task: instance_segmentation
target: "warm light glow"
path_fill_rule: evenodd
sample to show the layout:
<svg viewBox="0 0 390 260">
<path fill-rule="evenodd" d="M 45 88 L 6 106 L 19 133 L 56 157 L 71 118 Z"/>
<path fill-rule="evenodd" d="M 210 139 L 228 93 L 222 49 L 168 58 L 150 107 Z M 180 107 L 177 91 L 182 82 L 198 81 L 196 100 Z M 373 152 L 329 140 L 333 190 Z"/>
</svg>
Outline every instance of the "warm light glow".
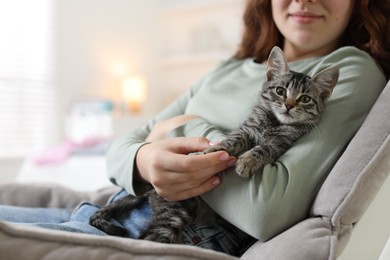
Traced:
<svg viewBox="0 0 390 260">
<path fill-rule="evenodd" d="M 140 107 L 144 101 L 145 101 L 147 96 L 146 83 L 145 79 L 142 77 L 136 76 L 132 76 L 134 77 L 128 77 L 124 80 L 122 85 L 123 97 L 124 101 L 126 102 L 129 108 L 132 112 L 138 112 L 140 111 Z"/>
<path fill-rule="evenodd" d="M 127 64 L 120 62 L 112 62 L 109 67 L 110 70 L 112 74 L 113 75 L 117 77 L 122 77 L 127 73 L 128 69 L 128 68 Z"/>
</svg>

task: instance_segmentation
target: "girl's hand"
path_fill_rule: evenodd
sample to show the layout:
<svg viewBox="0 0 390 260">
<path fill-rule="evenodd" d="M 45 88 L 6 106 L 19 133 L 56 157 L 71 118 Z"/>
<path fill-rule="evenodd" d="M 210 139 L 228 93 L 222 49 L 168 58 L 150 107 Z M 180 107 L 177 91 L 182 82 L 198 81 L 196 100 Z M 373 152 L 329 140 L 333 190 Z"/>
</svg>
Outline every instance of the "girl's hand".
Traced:
<svg viewBox="0 0 390 260">
<path fill-rule="evenodd" d="M 217 186 L 221 181 L 219 176 L 215 175 L 235 164 L 235 157 L 229 156 L 225 151 L 221 151 L 207 154 L 192 155 L 187 154 L 202 151 L 210 146 L 209 141 L 205 138 L 201 137 L 197 138 L 183 137 L 176 138 L 161 140 L 144 145 L 139 150 L 136 157 L 136 161 L 139 177 L 153 186 L 159 195 L 170 201 L 182 200 L 197 196 L 210 190 Z"/>
</svg>

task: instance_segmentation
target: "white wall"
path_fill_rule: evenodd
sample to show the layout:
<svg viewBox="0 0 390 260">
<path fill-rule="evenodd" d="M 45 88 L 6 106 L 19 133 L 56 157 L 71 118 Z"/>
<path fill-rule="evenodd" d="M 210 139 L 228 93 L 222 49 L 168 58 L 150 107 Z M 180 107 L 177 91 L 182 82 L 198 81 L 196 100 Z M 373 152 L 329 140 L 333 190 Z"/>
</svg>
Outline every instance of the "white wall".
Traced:
<svg viewBox="0 0 390 260">
<path fill-rule="evenodd" d="M 383 185 L 378 192 L 359 222 L 355 226 L 351 238 L 342 254 L 337 260 L 364 260 L 379 259 L 381 253 L 385 246 L 388 239 L 390 239 L 390 225 L 387 223 L 390 218 L 390 207 L 388 207 L 388 202 L 390 195 L 390 177 L 387 177 Z"/>
<path fill-rule="evenodd" d="M 116 102 L 120 94 L 119 84 L 125 74 L 141 73 L 149 78 L 153 78 L 154 64 L 154 51 L 156 22 L 155 17 L 156 8 L 152 1 L 116 0 L 58 0 L 57 31 L 57 58 L 58 66 L 57 71 L 59 102 L 59 109 L 62 114 L 66 113 L 72 102 L 84 97 L 90 98 L 95 97 L 112 99 Z M 124 72 L 113 72 L 117 66 L 124 66 Z M 153 111 L 153 106 L 145 108 Z"/>
<path fill-rule="evenodd" d="M 243 0 L 195 0 L 179 1 L 171 0 L 164 4 L 160 10 L 161 38 L 165 40 L 159 50 L 161 57 L 159 70 L 163 85 L 169 87 L 169 95 L 166 100 L 172 100 L 203 77 L 208 72 L 215 68 L 218 63 L 231 57 L 237 49 L 241 36 L 241 24 L 243 8 Z"/>
<path fill-rule="evenodd" d="M 58 107 L 61 118 L 66 114 L 72 102 L 82 98 L 107 98 L 116 101 L 120 98 L 120 81 L 124 75 L 115 75 L 111 68 L 120 65 L 125 65 L 125 75 L 140 73 L 147 77 L 149 92 L 148 98 L 144 105 L 142 113 L 148 116 L 155 114 L 198 80 L 221 60 L 230 56 L 236 48 L 237 43 L 240 36 L 239 25 L 241 21 L 241 5 L 242 0 L 182 0 L 178 1 L 170 0 L 150 0 L 146 1 L 126 0 L 58 0 L 58 12 L 56 28 L 57 50 L 57 73 L 59 102 Z M 200 29 L 207 31 L 208 26 L 217 30 L 223 40 L 222 52 L 201 52 L 190 53 L 194 46 L 194 30 Z M 200 63 L 196 56 L 202 57 Z M 177 57 L 183 61 L 177 63 Z"/>
<path fill-rule="evenodd" d="M 54 68 L 56 93 L 58 98 L 56 105 L 57 121 L 52 122 L 61 133 L 53 133 L 51 140 L 53 146 L 63 142 L 65 127 L 65 117 L 74 101 L 95 98 L 103 98 L 119 102 L 121 94 L 119 85 L 126 75 L 141 73 L 147 78 L 149 95 L 143 107 L 142 116 L 149 117 L 159 111 L 198 80 L 221 60 L 231 56 L 240 37 L 239 25 L 241 21 L 241 3 L 245 0 L 149 0 L 145 1 L 131 0 L 52 0 L 55 8 L 52 27 L 55 41 L 54 46 L 55 59 Z M 0 169 L 15 173 L 20 166 L 20 160 L 10 161 L 0 159 Z M 117 124 L 124 128 L 129 120 L 127 119 Z M 117 66 L 123 66 L 122 71 L 115 72 Z M 213 37 L 216 30 L 219 37 Z M 127 132 L 123 128 L 119 132 Z M 215 46 L 216 42 L 223 43 Z"/>
</svg>

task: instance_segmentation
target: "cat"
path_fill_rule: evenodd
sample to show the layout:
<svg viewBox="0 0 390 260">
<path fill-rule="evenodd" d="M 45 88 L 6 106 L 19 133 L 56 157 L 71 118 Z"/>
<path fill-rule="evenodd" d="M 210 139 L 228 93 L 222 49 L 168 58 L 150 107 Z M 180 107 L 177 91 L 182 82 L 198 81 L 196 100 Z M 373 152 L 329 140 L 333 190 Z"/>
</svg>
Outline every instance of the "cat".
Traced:
<svg viewBox="0 0 390 260">
<path fill-rule="evenodd" d="M 252 111 L 238 129 L 231 132 L 224 141 L 219 144 L 207 149 L 206 153 L 224 150 L 230 155 L 238 157 L 235 168 L 236 173 L 243 177 L 249 177 L 259 170 L 266 164 L 274 162 L 280 156 L 299 138 L 310 131 L 320 120 L 320 116 L 325 108 L 325 102 L 330 96 L 338 81 L 339 73 L 338 68 L 329 68 L 322 71 L 311 78 L 304 74 L 291 71 L 280 48 L 274 47 L 271 52 L 268 61 L 268 68 L 266 72 L 266 81 L 257 103 L 252 107 Z"/>
<path fill-rule="evenodd" d="M 230 132 L 222 142 L 212 146 L 202 152 L 207 153 L 223 150 L 238 158 L 235 168 L 236 174 L 247 178 L 259 171 L 265 164 L 274 162 L 281 155 L 299 138 L 310 131 L 320 120 L 320 115 L 324 110 L 326 101 L 330 96 L 338 80 L 339 70 L 335 68 L 328 68 L 318 73 L 312 78 L 304 74 L 296 72 L 290 70 L 282 50 L 278 47 L 274 47 L 269 55 L 265 81 L 257 103 L 253 107 L 247 118 L 238 129 Z M 142 231 L 139 238 L 164 243 L 180 243 L 180 231 L 187 225 L 193 223 L 217 223 L 223 225 L 227 223 L 224 219 L 215 213 L 200 197 L 196 197 L 182 201 L 170 202 L 165 200 L 153 189 L 139 197 L 128 196 L 103 207 L 90 218 L 90 224 L 111 235 L 122 236 L 128 236 L 126 230 L 109 222 L 111 218 L 115 218 L 145 202 L 149 202 L 152 209 L 152 217 L 146 229 Z"/>
</svg>

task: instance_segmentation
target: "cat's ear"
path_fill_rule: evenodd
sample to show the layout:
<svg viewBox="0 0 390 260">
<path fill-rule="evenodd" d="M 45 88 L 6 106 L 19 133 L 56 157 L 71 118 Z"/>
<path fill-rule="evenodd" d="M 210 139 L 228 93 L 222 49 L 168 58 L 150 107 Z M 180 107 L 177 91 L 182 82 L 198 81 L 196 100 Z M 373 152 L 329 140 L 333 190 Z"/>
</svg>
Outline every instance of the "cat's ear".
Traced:
<svg viewBox="0 0 390 260">
<path fill-rule="evenodd" d="M 313 82 L 319 87 L 320 87 L 321 93 L 320 95 L 323 101 L 327 100 L 331 95 L 333 90 L 337 83 L 339 76 L 339 69 L 335 68 L 328 68 L 316 74 L 312 79 Z"/>
<path fill-rule="evenodd" d="M 266 73 L 267 81 L 273 80 L 276 77 L 286 74 L 290 73 L 290 69 L 289 68 L 283 52 L 279 47 L 275 46 L 271 51 L 268 60 L 268 67 Z"/>
</svg>

